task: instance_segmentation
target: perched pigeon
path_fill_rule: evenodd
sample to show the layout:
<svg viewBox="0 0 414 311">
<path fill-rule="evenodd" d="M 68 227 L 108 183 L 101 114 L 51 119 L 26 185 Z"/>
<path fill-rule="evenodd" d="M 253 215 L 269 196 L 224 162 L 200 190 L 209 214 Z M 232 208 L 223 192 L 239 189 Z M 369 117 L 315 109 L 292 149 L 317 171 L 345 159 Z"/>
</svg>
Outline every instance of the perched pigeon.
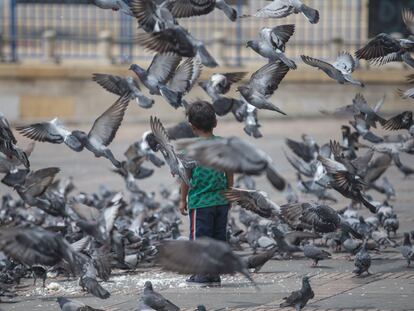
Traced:
<svg viewBox="0 0 414 311">
<path fill-rule="evenodd" d="M 237 90 L 245 101 L 251 105 L 259 109 L 265 109 L 275 111 L 285 115 L 287 115 L 267 99 L 277 90 L 278 86 L 289 70 L 289 67 L 279 61 L 277 62 L 271 62 L 262 67 L 253 74 L 249 80 L 248 84 L 238 87 Z"/>
<path fill-rule="evenodd" d="M 58 144 L 64 143 L 73 150 L 79 152 L 85 148 L 92 152 L 97 157 L 104 157 L 110 160 L 115 167 L 120 167 L 121 163 L 115 158 L 108 146 L 112 142 L 115 137 L 116 133 L 120 126 L 129 102 L 129 97 L 121 97 L 100 116 L 95 121 L 89 133 L 78 130 L 70 131 L 63 127 L 57 118 L 49 122 L 36 123 L 26 126 L 17 127 L 17 130 L 24 136 L 36 141 Z"/>
<path fill-rule="evenodd" d="M 216 8 L 222 10 L 225 14 L 231 21 L 235 21 L 237 18 L 237 11 L 231 7 L 223 0 L 203 0 L 199 1 L 183 0 L 171 0 L 169 6 L 171 13 L 177 18 L 185 18 L 195 16 L 199 16 L 208 14 Z"/>
<path fill-rule="evenodd" d="M 280 307 L 293 307 L 298 311 L 299 311 L 305 307 L 307 303 L 310 299 L 314 298 L 314 293 L 312 289 L 309 281 L 309 277 L 304 276 L 302 279 L 302 286 L 300 290 L 294 291 L 288 296 L 283 298 L 286 301 L 282 303 L 281 302 Z"/>
<path fill-rule="evenodd" d="M 323 71 L 332 79 L 337 81 L 338 83 L 343 84 L 347 82 L 364 88 L 364 84 L 356 80 L 354 80 L 351 74 L 355 71 L 355 61 L 351 55 L 347 52 L 341 52 L 338 56 L 334 64 L 331 64 L 321 60 L 307 56 L 301 55 L 302 60 L 308 65 L 319 69 Z"/>
<path fill-rule="evenodd" d="M 150 124 L 151 130 L 153 134 L 156 146 L 152 146 L 157 150 L 159 149 L 168 165 L 173 176 L 179 176 L 182 181 L 188 185 L 190 185 L 190 181 L 187 173 L 186 168 L 182 161 L 177 155 L 170 141 L 167 133 L 160 120 L 156 117 L 151 116 L 150 120 Z"/>
<path fill-rule="evenodd" d="M 152 107 L 154 103 L 154 100 L 147 97 L 142 93 L 138 84 L 136 80 L 131 77 L 124 78 L 119 76 L 112 75 L 106 74 L 102 74 L 95 73 L 93 76 L 93 81 L 97 82 L 100 85 L 106 90 L 112 93 L 122 97 L 128 97 L 132 100 L 136 100 L 137 104 L 141 107 L 147 109 Z"/>
<path fill-rule="evenodd" d="M 259 33 L 260 37 L 260 40 L 252 40 L 247 42 L 246 46 L 252 48 L 255 52 L 269 60 L 269 62 L 281 61 L 291 69 L 296 69 L 297 67 L 294 61 L 288 58 L 284 53 L 286 44 L 294 33 L 295 29 L 295 25 L 291 24 L 287 25 L 282 25 L 271 28 L 265 27 L 261 28 Z"/>
<path fill-rule="evenodd" d="M 328 252 L 313 245 L 308 244 L 303 247 L 304 255 L 304 256 L 313 260 L 313 262 L 312 266 L 315 267 L 317 266 L 319 261 L 322 260 L 327 259 L 331 257 L 331 254 Z"/>
<path fill-rule="evenodd" d="M 161 266 L 165 269 L 185 274 L 209 274 L 213 275 L 220 274 L 233 274 L 237 272 L 241 273 L 252 282 L 254 283 L 249 273 L 245 262 L 237 255 L 232 251 L 230 246 L 226 243 L 208 238 L 202 238 L 192 241 L 165 241 L 161 244 L 159 252 L 158 260 Z M 185 265 L 182 264 L 185 259 L 190 257 L 194 260 L 187 261 Z"/>
<path fill-rule="evenodd" d="M 310 23 L 314 24 L 318 23 L 319 19 L 319 12 L 316 10 L 306 5 L 299 0 L 273 0 L 271 3 L 257 11 L 254 16 L 258 17 L 269 18 L 281 18 L 286 17 L 292 14 L 296 14 L 301 13 L 308 19 Z"/>
<path fill-rule="evenodd" d="M 403 244 L 404 245 L 400 246 L 400 251 L 402 255 L 407 261 L 407 267 L 409 267 L 412 260 L 414 260 L 414 249 L 410 240 L 410 236 L 409 233 L 404 233 L 404 237 Z"/>
<path fill-rule="evenodd" d="M 371 265 L 371 257 L 368 252 L 367 249 L 366 244 L 367 242 L 365 241 L 358 253 L 356 255 L 354 261 L 355 268 L 353 272 L 354 273 L 358 276 L 362 275 L 365 272 L 370 275 L 369 269 Z"/>
<path fill-rule="evenodd" d="M 57 297 L 57 301 L 62 311 L 105 311 L 102 309 L 96 309 L 86 305 L 78 301 L 70 300 L 66 298 L 62 297 Z"/>
<path fill-rule="evenodd" d="M 164 297 L 160 294 L 154 291 L 151 281 L 146 281 L 144 286 L 144 290 L 139 300 L 140 305 L 144 305 L 140 307 L 139 306 L 139 310 L 145 310 L 144 306 L 148 307 L 148 309 L 152 310 L 161 311 L 179 311 L 180 308 Z"/>
</svg>

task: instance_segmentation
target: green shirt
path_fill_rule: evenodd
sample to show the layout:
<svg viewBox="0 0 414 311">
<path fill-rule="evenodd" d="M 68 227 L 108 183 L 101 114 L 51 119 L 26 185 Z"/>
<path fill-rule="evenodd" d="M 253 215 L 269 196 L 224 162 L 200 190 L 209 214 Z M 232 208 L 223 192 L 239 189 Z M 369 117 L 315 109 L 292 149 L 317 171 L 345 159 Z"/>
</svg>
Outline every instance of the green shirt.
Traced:
<svg viewBox="0 0 414 311">
<path fill-rule="evenodd" d="M 197 166 L 192 170 L 191 185 L 188 195 L 188 208 L 191 209 L 203 208 L 217 206 L 227 205 L 228 201 L 222 196 L 222 191 L 227 189 L 227 178 L 225 173 L 207 167 Z M 214 139 L 218 137 L 214 136 L 211 138 Z"/>
</svg>

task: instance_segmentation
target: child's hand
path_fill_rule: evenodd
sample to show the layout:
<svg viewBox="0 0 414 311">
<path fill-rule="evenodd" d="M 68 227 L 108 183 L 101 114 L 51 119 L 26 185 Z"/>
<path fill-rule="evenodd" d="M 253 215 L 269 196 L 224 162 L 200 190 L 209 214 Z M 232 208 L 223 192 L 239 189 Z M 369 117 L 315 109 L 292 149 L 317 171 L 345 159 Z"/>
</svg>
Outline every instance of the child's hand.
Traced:
<svg viewBox="0 0 414 311">
<path fill-rule="evenodd" d="M 185 201 L 180 201 L 179 208 L 180 211 L 182 215 L 187 216 L 185 215 L 189 215 L 188 214 L 187 202 Z"/>
</svg>

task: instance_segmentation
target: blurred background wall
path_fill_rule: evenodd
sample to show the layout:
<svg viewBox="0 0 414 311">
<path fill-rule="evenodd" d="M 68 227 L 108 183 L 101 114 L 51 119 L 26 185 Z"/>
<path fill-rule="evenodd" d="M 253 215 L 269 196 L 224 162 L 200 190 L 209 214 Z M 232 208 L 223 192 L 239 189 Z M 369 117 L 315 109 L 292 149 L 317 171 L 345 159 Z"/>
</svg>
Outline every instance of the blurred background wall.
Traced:
<svg viewBox="0 0 414 311">
<path fill-rule="evenodd" d="M 148 64 L 153 55 L 133 42 L 139 33 L 136 22 L 132 17 L 86 4 L 88 0 L 0 0 L 0 109 L 13 121 L 48 118 L 57 115 L 67 120 L 81 122 L 91 120 L 115 99 L 89 80 L 93 72 L 101 72 L 127 75 L 130 63 Z M 256 37 L 260 27 L 292 23 L 296 24 L 296 31 L 287 48 L 287 54 L 298 62 L 299 69 L 288 74 L 274 100 L 292 116 L 320 116 L 319 109 L 330 109 L 349 103 L 355 92 L 362 91 L 369 100 L 378 100 L 384 93 L 390 102 L 384 109 L 390 113 L 410 104 L 395 95 L 395 89 L 401 86 L 408 71 L 402 64 L 389 64 L 380 70 L 365 63 L 360 63 L 356 77 L 368 84 L 364 90 L 332 83 L 321 72 L 305 66 L 299 61 L 300 55 L 304 54 L 332 61 L 339 51 L 346 50 L 352 53 L 373 36 L 381 32 L 388 32 L 400 37 L 407 34 L 401 19 L 401 9 L 409 7 L 414 8 L 414 0 L 306 0 L 308 4 L 320 11 L 321 19 L 317 25 L 311 25 L 301 14 L 283 19 L 271 19 L 243 18 L 232 24 L 218 9 L 207 16 L 180 20 L 181 24 L 189 29 L 194 36 L 206 42 L 209 49 L 221 66 L 215 70 L 205 69 L 202 78 L 216 71 L 243 70 L 253 72 L 266 62 L 244 45 L 247 41 Z M 232 0 L 240 15 L 251 14 L 268 3 L 264 0 Z M 182 118 L 182 113 L 176 113 L 162 101 L 158 100 L 155 112 L 166 118 Z M 146 119 L 150 112 L 135 108 L 127 119 L 131 121 Z M 205 97 L 197 87 L 188 98 Z M 273 114 L 264 114 L 265 117 L 278 117 Z"/>
</svg>

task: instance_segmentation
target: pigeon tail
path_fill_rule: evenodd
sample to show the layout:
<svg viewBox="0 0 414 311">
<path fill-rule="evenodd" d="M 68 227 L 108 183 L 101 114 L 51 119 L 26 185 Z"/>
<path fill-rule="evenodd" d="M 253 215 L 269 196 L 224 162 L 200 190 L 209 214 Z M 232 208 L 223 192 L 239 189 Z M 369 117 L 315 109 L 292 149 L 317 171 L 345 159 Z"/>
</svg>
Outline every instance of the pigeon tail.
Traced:
<svg viewBox="0 0 414 311">
<path fill-rule="evenodd" d="M 244 128 L 244 130 L 246 134 L 255 138 L 259 138 L 263 137 L 263 136 L 259 130 L 259 126 L 250 125 L 246 125 Z"/>
<path fill-rule="evenodd" d="M 201 45 L 197 47 L 197 54 L 202 64 L 206 66 L 207 67 L 213 68 L 218 66 L 217 62 L 215 60 L 209 53 L 204 45 Z"/>
<path fill-rule="evenodd" d="M 372 205 L 367 199 L 366 200 L 362 194 L 360 196 L 360 200 L 363 205 L 369 209 L 371 213 L 375 214 L 377 210 L 376 206 Z"/>
<path fill-rule="evenodd" d="M 232 21 L 235 21 L 237 18 L 237 11 L 227 4 L 226 4 L 224 0 L 220 0 L 216 1 L 216 7 L 224 12 L 227 17 Z"/>
<path fill-rule="evenodd" d="M 165 86 L 160 86 L 159 88 L 162 95 L 167 101 L 170 105 L 176 109 L 182 105 L 181 100 L 182 102 L 182 95 L 181 93 L 172 91 L 172 90 Z"/>
<path fill-rule="evenodd" d="M 269 164 L 266 170 L 266 176 L 269 181 L 272 185 L 273 187 L 280 191 L 282 191 L 284 190 L 286 186 L 286 182 L 284 178 L 278 173 L 273 165 Z"/>
<path fill-rule="evenodd" d="M 87 277 L 83 277 L 82 280 L 83 285 L 88 291 L 89 292 L 96 297 L 103 299 L 106 299 L 110 297 L 110 293 L 99 284 L 96 279 L 91 278 Z"/>
<path fill-rule="evenodd" d="M 302 4 L 300 8 L 301 11 L 309 21 L 309 22 L 313 24 L 317 24 L 319 21 L 319 14 L 318 10 L 316 10 L 304 4 Z"/>
</svg>

